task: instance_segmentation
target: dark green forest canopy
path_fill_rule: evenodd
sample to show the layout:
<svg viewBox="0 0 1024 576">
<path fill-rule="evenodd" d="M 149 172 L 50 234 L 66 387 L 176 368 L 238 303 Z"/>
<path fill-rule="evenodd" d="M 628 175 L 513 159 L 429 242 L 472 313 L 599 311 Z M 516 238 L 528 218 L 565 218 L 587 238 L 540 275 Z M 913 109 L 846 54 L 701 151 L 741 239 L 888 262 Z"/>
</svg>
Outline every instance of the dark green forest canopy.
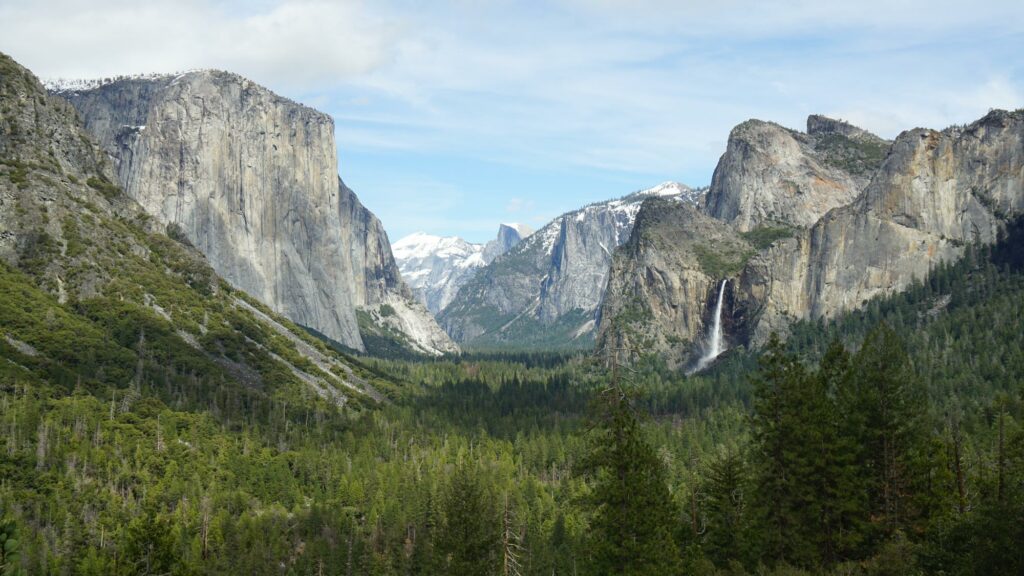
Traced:
<svg viewBox="0 0 1024 576">
<path fill-rule="evenodd" d="M 366 371 L 401 383 L 388 406 L 344 414 L 285 406 L 285 398 L 263 398 L 260 409 L 215 386 L 188 388 L 187 401 L 163 393 L 159 377 L 125 410 L 114 388 L 84 384 L 108 355 L 125 373 L 104 375 L 105 380 L 132 380 L 137 351 L 95 337 L 80 309 L 59 304 L 19 272 L 3 270 L 5 327 L 16 319 L 53 335 L 54 342 L 39 339 L 36 357 L 4 339 L 0 402 L 4 445 L 0 455 L 0 500 L 20 544 L 16 562 L 28 573 L 280 573 L 282 564 L 292 573 L 442 574 L 467 557 L 486 562 L 480 571 L 495 574 L 513 556 L 521 573 L 556 574 L 596 570 L 601 544 L 594 541 L 599 475 L 590 474 L 595 397 L 607 386 L 606 373 L 579 356 L 563 360 L 493 357 L 427 362 L 363 359 Z M 658 509 L 670 511 L 674 554 L 688 573 L 734 572 L 789 564 L 810 572 L 883 573 L 897 565 L 900 573 L 1007 573 L 1021 567 L 1018 551 L 1024 496 L 1024 441 L 1021 434 L 1024 277 L 1016 226 L 1005 243 L 970 251 L 962 261 L 941 267 L 908 290 L 829 323 L 798 324 L 785 347 L 770 347 L 767 359 L 737 350 L 707 374 L 688 379 L 649 360 L 622 374 L 636 394 L 631 403 L 641 425 L 634 450 L 657 455 L 650 469 L 665 487 Z M 856 421 L 834 417 L 838 408 L 871 419 L 872 384 L 890 371 L 919 394 L 892 433 L 912 439 L 901 459 L 898 516 L 883 513 L 894 504 L 849 495 L 880 494 L 873 479 L 849 473 L 868 466 L 870 440 L 848 442 L 851 433 L 816 425 L 825 422 L 856 426 Z M 769 435 L 762 413 L 773 397 L 786 417 Z M 453 538 L 453 518 L 477 517 L 473 533 Z M 791 469 L 790 486 L 772 486 L 777 464 Z M 810 438 L 820 438 L 821 451 L 798 452 Z M 869 354 L 903 349 L 904 354 L 873 361 Z M 771 441 L 781 446 L 787 458 L 771 461 Z M 771 357 L 791 367 L 774 377 Z M 72 354 L 65 362 L 48 362 L 51 353 Z M 847 354 L 829 350 L 832 341 L 844 342 Z M 885 338 L 883 346 L 865 345 L 865 339 Z M 772 500 L 772 490 L 798 495 Z M 846 400 L 840 390 L 865 390 Z M 806 501 L 820 512 L 808 519 Z M 614 543 L 616 533 L 599 532 Z"/>
</svg>

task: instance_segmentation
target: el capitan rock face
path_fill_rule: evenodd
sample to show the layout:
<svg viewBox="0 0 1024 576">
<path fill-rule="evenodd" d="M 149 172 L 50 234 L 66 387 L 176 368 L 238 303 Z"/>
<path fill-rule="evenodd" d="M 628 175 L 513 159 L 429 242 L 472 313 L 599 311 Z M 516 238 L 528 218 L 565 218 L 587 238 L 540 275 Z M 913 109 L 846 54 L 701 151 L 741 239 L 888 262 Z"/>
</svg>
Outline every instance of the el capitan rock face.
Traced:
<svg viewBox="0 0 1024 576">
<path fill-rule="evenodd" d="M 934 264 L 960 256 L 967 242 L 992 242 L 1009 217 L 1024 213 L 1024 112 L 995 111 L 967 127 L 938 131 L 919 129 L 904 132 L 891 144 L 845 123 L 812 115 L 806 136 L 765 122 L 750 121 L 734 129 L 728 150 L 718 165 L 704 211 L 734 232 L 734 238 L 690 213 L 639 219 L 629 243 L 617 252 L 601 318 L 599 346 L 610 348 L 638 337 L 676 366 L 689 362 L 707 337 L 708 312 L 716 296 L 711 288 L 728 279 L 723 317 L 727 343 L 762 342 L 772 330 L 784 332 L 793 320 L 826 317 L 861 306 L 872 297 L 904 289 L 915 278 L 922 279 Z M 746 252 L 728 247 L 737 239 L 747 243 Z M 885 158 L 876 162 L 874 151 L 885 147 Z M 859 188 L 846 204 L 835 204 Z M 735 263 L 730 255 L 739 253 L 743 256 Z"/>
<path fill-rule="evenodd" d="M 5 325 L 0 330 L 0 341 L 27 355 L 65 369 L 87 367 L 76 380 L 81 389 L 99 389 L 101 382 L 126 387 L 159 364 L 167 369 L 163 383 L 170 386 L 179 376 L 195 388 L 212 384 L 222 390 L 232 382 L 260 394 L 271 386 L 299 385 L 328 403 L 340 407 L 355 399 L 379 401 L 384 397 L 342 357 L 318 343 L 300 329 L 217 277 L 202 254 L 176 234 L 165 234 L 165 229 L 119 187 L 105 150 L 82 128 L 78 113 L 66 100 L 46 93 L 36 76 L 0 52 L 0 220 L 0 272 L 12 288 L 0 298 L 11 298 Z M 61 334 L 56 347 L 41 346 L 43 333 Z M 20 367 L 26 377 L 51 370 L 40 366 Z M 22 300 L 38 290 L 53 298 Z M 138 344 L 130 353 L 122 337 Z M 35 324 L 46 318 L 44 331 Z M 64 351 L 89 351 L 80 356 Z M 131 396 L 121 406 L 130 406 Z"/>
<path fill-rule="evenodd" d="M 391 254 L 390 245 L 379 221 L 339 179 L 333 121 L 329 116 L 276 95 L 257 84 L 231 73 L 204 70 L 175 76 L 120 80 L 87 90 L 60 92 L 78 108 L 86 127 L 113 158 L 118 181 L 131 196 L 162 224 L 176 226 L 207 258 L 220 275 L 294 321 L 310 327 L 351 348 L 364 350 L 356 311 L 408 300 L 409 320 L 421 313 L 419 336 L 411 337 L 415 348 L 436 354 L 457 349 L 439 330 L 431 330 L 432 318 L 412 300 Z"/>
</svg>

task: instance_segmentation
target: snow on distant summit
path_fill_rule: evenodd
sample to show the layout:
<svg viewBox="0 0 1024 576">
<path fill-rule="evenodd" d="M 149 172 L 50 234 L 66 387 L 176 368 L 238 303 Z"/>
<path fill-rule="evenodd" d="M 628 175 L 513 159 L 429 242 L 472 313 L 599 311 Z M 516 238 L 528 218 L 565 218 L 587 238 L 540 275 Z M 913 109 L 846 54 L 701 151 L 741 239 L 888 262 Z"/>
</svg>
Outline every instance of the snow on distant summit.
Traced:
<svg viewBox="0 0 1024 576">
<path fill-rule="evenodd" d="M 707 189 L 693 189 L 677 182 L 665 182 L 654 187 L 634 192 L 620 198 L 593 203 L 557 217 L 502 256 L 477 272 L 456 295 L 439 318 L 444 328 L 456 340 L 477 348 L 548 349 L 552 346 L 579 347 L 592 342 L 597 310 L 602 300 L 614 250 L 629 238 L 638 212 L 644 201 L 654 196 L 690 203 L 699 203 Z"/>
<path fill-rule="evenodd" d="M 661 197 L 672 196 L 678 196 L 680 200 L 687 201 L 694 201 L 703 193 L 703 189 L 694 189 L 680 183 L 669 181 L 658 185 L 649 189 L 639 191 L 629 196 L 657 196 Z"/>
<path fill-rule="evenodd" d="M 402 238 L 392 245 L 393 253 L 396 258 L 404 260 L 434 256 L 445 259 L 452 258 L 467 258 L 473 254 L 481 251 L 483 245 L 470 243 L 458 237 L 444 237 L 418 232 Z"/>
<path fill-rule="evenodd" d="M 697 203 L 707 190 L 703 188 L 694 189 L 680 183 L 668 181 L 648 189 L 637 191 L 617 199 L 593 203 L 555 219 L 540 230 L 537 235 L 537 240 L 543 244 L 545 253 L 551 254 L 561 231 L 563 219 L 573 217 L 579 224 L 595 218 L 602 217 L 615 223 L 614 248 L 624 243 L 632 229 L 632 225 L 643 201 L 650 196 L 673 197 L 682 202 Z"/>
<path fill-rule="evenodd" d="M 54 93 L 77 92 L 91 90 L 117 82 L 131 80 L 159 80 L 183 76 L 183 75 L 203 71 L 199 69 L 191 69 L 182 71 L 169 73 L 149 73 L 129 75 L 121 75 L 92 78 L 51 78 L 41 79 L 42 83 L 47 90 Z"/>
<path fill-rule="evenodd" d="M 461 286 L 472 277 L 476 270 L 513 247 L 533 231 L 523 224 L 512 223 L 501 225 L 496 239 L 484 244 L 474 244 L 455 236 L 444 237 L 418 232 L 402 238 L 392 245 L 392 250 L 403 278 L 430 311 L 437 314 L 449 304 Z"/>
</svg>

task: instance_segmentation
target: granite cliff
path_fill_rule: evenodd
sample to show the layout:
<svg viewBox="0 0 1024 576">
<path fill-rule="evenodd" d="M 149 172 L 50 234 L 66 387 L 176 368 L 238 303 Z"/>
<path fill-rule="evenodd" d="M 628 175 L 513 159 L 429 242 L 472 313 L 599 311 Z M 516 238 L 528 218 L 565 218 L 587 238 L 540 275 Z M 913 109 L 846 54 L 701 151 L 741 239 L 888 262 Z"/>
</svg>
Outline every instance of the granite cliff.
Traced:
<svg viewBox="0 0 1024 576">
<path fill-rule="evenodd" d="M 381 223 L 339 179 L 333 121 L 328 115 L 285 99 L 240 76 L 220 71 L 199 71 L 179 75 L 117 80 L 88 89 L 59 91 L 79 110 L 85 126 L 112 159 L 116 182 L 154 218 L 198 248 L 221 276 L 295 322 L 311 328 L 353 349 L 364 350 L 363 332 L 395 331 L 416 351 L 434 354 L 457 350 L 402 281 Z M 395 314 L 379 314 L 384 305 Z"/>
<path fill-rule="evenodd" d="M 840 311 L 860 306 L 872 297 L 901 290 L 940 261 L 960 257 L 965 243 L 992 243 L 1008 219 L 1024 212 L 1024 112 L 994 111 L 970 125 L 942 130 L 914 129 L 899 135 L 870 184 L 853 203 L 828 213 L 809 229 L 803 230 L 753 258 L 740 276 L 741 298 L 760 308 L 760 318 L 751 335 L 760 340 L 772 329 L 783 330 L 790 319 L 828 317 Z"/>
<path fill-rule="evenodd" d="M 529 349 L 582 348 L 592 346 L 598 308 L 602 300 L 612 259 L 612 251 L 627 240 L 643 200 L 652 197 L 666 197 L 695 203 L 703 193 L 676 183 L 665 184 L 610 201 L 596 203 L 558 217 L 479 271 L 461 288 L 453 301 L 440 315 L 440 322 L 456 341 L 478 348 L 520 348 Z"/>
<path fill-rule="evenodd" d="M 697 207 L 683 202 L 652 199 L 642 203 L 631 237 L 615 254 L 610 271 L 606 295 L 600 311 L 599 350 L 623 362 L 636 350 L 661 352 L 671 366 L 681 365 L 702 348 L 701 335 L 711 323 L 720 280 L 738 272 L 753 251 L 753 246 L 730 225 L 702 213 Z M 743 316 L 731 303 L 735 285 L 726 284 L 724 321 L 727 346 Z"/>
<path fill-rule="evenodd" d="M 760 343 L 772 331 L 784 332 L 793 320 L 826 317 L 864 304 L 872 297 L 901 290 L 940 261 L 958 258 L 967 242 L 992 242 L 1008 219 L 1024 212 L 1024 112 L 994 111 L 970 125 L 941 131 L 916 129 L 902 133 L 892 144 L 845 123 L 817 116 L 809 118 L 807 135 L 755 120 L 734 129 L 701 214 L 667 206 L 658 218 L 640 218 L 629 243 L 617 252 L 602 313 L 599 347 L 611 354 L 625 342 L 641 342 L 679 366 L 691 362 L 706 339 L 717 283 L 727 280 L 723 310 L 726 343 Z M 644 241 L 654 237 L 675 241 Z"/>
<path fill-rule="evenodd" d="M 876 136 L 845 123 L 820 116 L 810 116 L 806 134 L 768 122 L 750 120 L 739 125 L 730 133 L 726 150 L 716 168 L 706 200 L 706 210 L 709 215 L 732 224 L 740 231 L 748 231 L 760 226 L 779 225 L 810 226 L 830 209 L 850 203 L 867 183 L 871 175 L 881 162 L 889 143 Z"/>
<path fill-rule="evenodd" d="M 124 413 L 140 398 L 141 383 L 157 381 L 180 402 L 200 387 L 211 387 L 237 398 L 259 398 L 264 402 L 285 392 L 299 405 L 342 408 L 384 398 L 369 381 L 375 377 L 217 276 L 203 255 L 178 234 L 170 233 L 115 183 L 115 172 L 104 149 L 81 127 L 77 111 L 65 100 L 48 94 L 34 75 L 0 53 L 0 276 L 5 288 L 0 303 L 0 354 L 17 372 L 15 380 L 42 378 L 62 388 L 109 392 Z"/>
</svg>

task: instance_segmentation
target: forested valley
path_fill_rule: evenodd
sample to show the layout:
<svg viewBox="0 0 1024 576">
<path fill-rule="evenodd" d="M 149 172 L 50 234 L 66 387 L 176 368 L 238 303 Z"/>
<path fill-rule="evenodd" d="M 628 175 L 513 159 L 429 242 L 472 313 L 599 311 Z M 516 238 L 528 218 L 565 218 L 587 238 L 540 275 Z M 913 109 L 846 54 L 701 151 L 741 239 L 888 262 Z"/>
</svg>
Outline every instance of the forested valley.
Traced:
<svg viewBox="0 0 1024 576">
<path fill-rule="evenodd" d="M 602 366 L 586 355 L 485 355 L 421 361 L 351 358 L 386 394 L 384 402 L 336 409 L 306 394 L 223 385 L 212 365 L 178 363 L 152 311 L 78 302 L 60 304 L 29 275 L 7 267 L 0 269 L 0 313 L 6 326 L 32 318 L 33 350 L 10 339 L 0 340 L 0 497 L 4 574 L 1018 574 L 1024 571 L 1024 273 L 1024 225 L 1017 221 L 997 245 L 971 247 L 960 261 L 941 266 L 906 292 L 877 300 L 834 321 L 797 324 L 788 340 L 774 339 L 761 351 L 732 350 L 707 372 L 688 378 L 647 357 L 630 366 Z"/>
</svg>

